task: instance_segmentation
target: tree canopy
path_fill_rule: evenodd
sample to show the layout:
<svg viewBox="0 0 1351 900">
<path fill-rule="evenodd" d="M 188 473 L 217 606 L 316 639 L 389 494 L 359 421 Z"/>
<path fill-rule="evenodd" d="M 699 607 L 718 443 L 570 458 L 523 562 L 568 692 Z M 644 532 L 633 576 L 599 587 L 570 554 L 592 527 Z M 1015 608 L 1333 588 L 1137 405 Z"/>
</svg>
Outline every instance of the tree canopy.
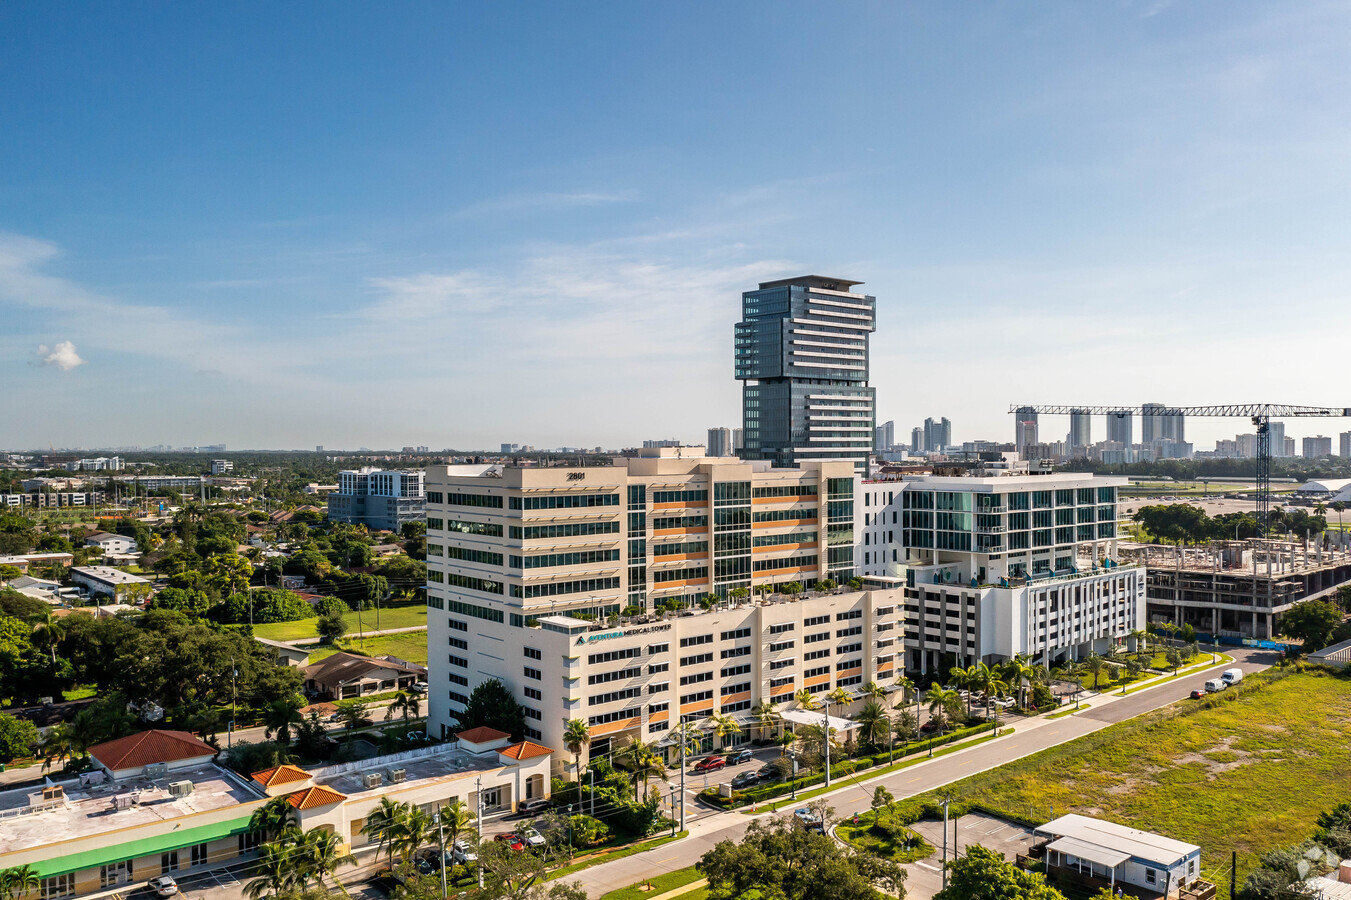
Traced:
<svg viewBox="0 0 1351 900">
<path fill-rule="evenodd" d="M 1339 605 L 1327 600 L 1317 599 L 1298 603 L 1279 617 L 1277 631 L 1284 636 L 1302 640 L 1305 652 L 1313 652 L 1328 646 L 1334 632 L 1342 622 L 1343 615 Z"/>
<path fill-rule="evenodd" d="M 465 710 L 457 715 L 459 730 L 467 730 L 476 727 L 483 726 L 509 733 L 512 741 L 520 741 L 524 738 L 525 722 L 524 709 L 500 680 L 490 679 L 481 683 L 471 692 Z"/>
<path fill-rule="evenodd" d="M 1064 895 L 1046 883 L 1042 874 L 1026 872 L 1004 858 L 1000 852 L 978 845 L 967 846 L 965 855 L 947 864 L 949 873 L 947 887 L 934 895 L 934 900 L 1065 900 Z"/>
</svg>

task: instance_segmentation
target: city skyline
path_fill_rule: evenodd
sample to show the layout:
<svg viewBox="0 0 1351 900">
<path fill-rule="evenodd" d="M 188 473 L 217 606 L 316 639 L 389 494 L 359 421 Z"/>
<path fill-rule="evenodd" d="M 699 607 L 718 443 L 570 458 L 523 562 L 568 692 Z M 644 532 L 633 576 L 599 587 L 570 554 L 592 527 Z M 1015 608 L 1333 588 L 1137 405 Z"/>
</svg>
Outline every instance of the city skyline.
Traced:
<svg viewBox="0 0 1351 900">
<path fill-rule="evenodd" d="M 744 5 L 676 8 L 324 10 L 325 30 L 310 34 L 319 6 L 219 11 L 10 6 L 0 45 L 0 104 L 12 126 L 0 147 L 0 306 L 8 325 L 0 347 L 8 444 L 26 447 L 222 442 L 243 447 L 424 445 L 491 448 L 508 439 L 544 446 L 623 446 L 658 432 L 698 440 L 710 422 L 739 422 L 740 393 L 727 358 L 742 291 L 802 272 L 848 272 L 880 298 L 871 376 L 879 421 L 917 422 L 939 409 L 954 420 L 954 439 L 1007 439 L 1010 403 L 1275 402 L 1346 405 L 1337 388 L 1259 361 L 1351 325 L 1344 216 L 1351 99 L 1338 89 L 1351 13 L 1337 5 L 1200 7 L 1140 2 L 1110 8 L 985 11 L 978 21 L 956 9 Z M 748 38 L 790 43 L 808 37 L 844 48 L 824 70 L 766 69 L 743 51 Z M 958 340 L 974 341 L 999 378 L 940 377 Z M 1201 449 L 1232 435 L 1232 423 L 1196 420 L 1187 437 Z M 785 121 L 813 122 L 788 141 L 747 141 Z M 605 54 L 579 55 L 563 34 Z M 1053 387 L 1073 371 L 1074 390 Z"/>
</svg>

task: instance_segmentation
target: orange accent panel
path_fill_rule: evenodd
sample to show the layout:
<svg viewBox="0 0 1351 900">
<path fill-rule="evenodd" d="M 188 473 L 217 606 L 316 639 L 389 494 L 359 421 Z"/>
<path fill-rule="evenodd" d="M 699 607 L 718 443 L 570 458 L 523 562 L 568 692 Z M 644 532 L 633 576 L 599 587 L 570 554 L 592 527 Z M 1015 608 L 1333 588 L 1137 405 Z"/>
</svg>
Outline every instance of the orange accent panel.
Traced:
<svg viewBox="0 0 1351 900">
<path fill-rule="evenodd" d="M 819 546 L 819 542 L 813 542 L 794 544 L 784 544 L 762 547 L 757 547 L 752 549 L 752 554 L 761 554 L 780 551 L 795 551 L 801 549 L 811 549 Z"/>
<path fill-rule="evenodd" d="M 609 734 L 629 728 L 638 726 L 641 722 L 639 716 L 624 720 L 620 720 L 602 725 L 590 727 L 589 732 L 594 736 Z"/>
<path fill-rule="evenodd" d="M 705 528 L 697 529 L 674 528 L 672 529 L 653 529 L 653 536 L 675 536 L 706 537 L 709 531 Z"/>
<path fill-rule="evenodd" d="M 649 723 L 664 722 L 669 720 L 670 715 L 669 711 L 662 711 L 664 712 L 653 713 L 649 715 Z"/>
<path fill-rule="evenodd" d="M 679 713 L 684 714 L 692 712 L 697 712 L 712 709 L 714 700 L 710 699 L 689 704 L 681 705 Z"/>
<path fill-rule="evenodd" d="M 694 509 L 707 509 L 707 503 L 702 504 L 694 501 L 674 501 L 676 502 L 658 503 L 652 504 L 652 510 L 664 510 L 689 508 Z"/>
<path fill-rule="evenodd" d="M 737 702 L 743 700 L 747 700 L 751 698 L 751 692 L 747 691 L 723 697 L 720 698 L 720 704 L 728 704 Z"/>
<path fill-rule="evenodd" d="M 817 685 L 829 683 L 831 678 L 831 674 L 827 673 L 822 675 L 813 677 L 805 680 L 804 686 L 809 687 L 817 686 Z"/>
<path fill-rule="evenodd" d="M 878 673 L 890 671 L 893 669 L 893 663 L 888 662 L 879 665 L 877 668 Z"/>
<path fill-rule="evenodd" d="M 666 582 L 659 585 L 653 585 L 652 591 L 661 591 L 673 588 L 677 588 L 689 586 L 705 586 L 709 584 L 707 579 L 696 581 L 688 581 Z"/>
<path fill-rule="evenodd" d="M 707 560 L 710 556 L 706 553 L 698 553 L 694 554 L 682 554 L 655 556 L 653 558 L 653 562 L 668 562 L 694 560 Z"/>
</svg>

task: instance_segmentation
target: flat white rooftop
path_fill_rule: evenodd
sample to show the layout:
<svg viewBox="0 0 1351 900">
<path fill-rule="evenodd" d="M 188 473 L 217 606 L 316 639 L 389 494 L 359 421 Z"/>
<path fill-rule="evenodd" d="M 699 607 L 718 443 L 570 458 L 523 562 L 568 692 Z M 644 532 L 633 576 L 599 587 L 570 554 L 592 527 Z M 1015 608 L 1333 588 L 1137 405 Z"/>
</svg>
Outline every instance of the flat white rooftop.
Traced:
<svg viewBox="0 0 1351 900">
<path fill-rule="evenodd" d="M 1153 833 L 1140 830 L 1109 821 L 1069 813 L 1036 828 L 1034 832 L 1061 838 L 1067 837 L 1086 844 L 1117 851 L 1145 861 L 1155 862 L 1166 868 L 1199 851 L 1200 847 Z"/>
</svg>

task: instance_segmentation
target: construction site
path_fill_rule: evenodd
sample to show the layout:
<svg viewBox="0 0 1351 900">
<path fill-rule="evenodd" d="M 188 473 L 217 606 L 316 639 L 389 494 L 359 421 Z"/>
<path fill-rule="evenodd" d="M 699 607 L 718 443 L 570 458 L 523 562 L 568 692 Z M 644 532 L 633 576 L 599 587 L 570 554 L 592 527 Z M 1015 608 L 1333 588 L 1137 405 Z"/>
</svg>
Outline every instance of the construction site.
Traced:
<svg viewBox="0 0 1351 900">
<path fill-rule="evenodd" d="M 1273 639 L 1280 616 L 1298 602 L 1334 595 L 1338 587 L 1351 582 L 1351 536 L 1340 532 L 1313 541 L 1256 539 L 1218 542 L 1193 547 L 1122 542 L 1117 548 L 1123 562 L 1143 563 L 1147 571 L 1147 621 L 1154 623 L 1172 622 L 1180 626 L 1191 625 L 1197 632 L 1223 638 Z"/>
</svg>

